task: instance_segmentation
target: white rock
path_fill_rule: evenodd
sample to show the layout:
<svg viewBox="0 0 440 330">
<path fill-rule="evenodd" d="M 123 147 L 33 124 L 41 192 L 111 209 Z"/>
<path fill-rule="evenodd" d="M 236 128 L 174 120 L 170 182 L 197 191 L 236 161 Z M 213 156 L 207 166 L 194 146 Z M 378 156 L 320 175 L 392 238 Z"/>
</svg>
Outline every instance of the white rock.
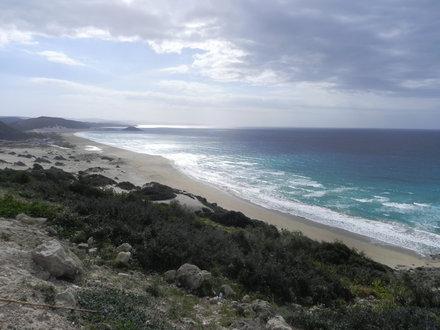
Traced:
<svg viewBox="0 0 440 330">
<path fill-rule="evenodd" d="M 32 253 L 32 258 L 34 262 L 44 270 L 48 271 L 52 276 L 59 277 L 64 277 L 72 279 L 81 274 L 83 271 L 81 262 L 77 256 L 69 250 L 64 248 L 58 240 L 50 240 L 38 246 Z"/>
<path fill-rule="evenodd" d="M 181 266 L 177 271 L 176 275 L 177 283 L 187 289 L 191 291 L 199 289 L 205 281 L 209 281 L 211 278 L 211 273 L 205 270 L 201 270 L 196 266 L 188 263 Z"/>
<path fill-rule="evenodd" d="M 131 252 L 119 252 L 115 259 L 116 264 L 128 265 L 131 258 Z"/>
<path fill-rule="evenodd" d="M 132 250 L 132 246 L 128 243 L 124 243 L 120 245 L 116 248 L 117 252 L 131 252 Z"/>
<path fill-rule="evenodd" d="M 266 328 L 272 330 L 292 330 L 292 326 L 291 328 L 286 322 L 282 316 L 278 315 L 269 319 L 266 324 Z"/>
<path fill-rule="evenodd" d="M 62 292 L 55 295 L 55 301 L 57 305 L 60 305 L 70 307 L 75 307 L 77 303 L 74 293 L 70 290 L 66 290 Z"/>
<path fill-rule="evenodd" d="M 23 223 L 31 225 L 39 225 L 44 224 L 47 220 L 47 218 L 37 217 L 31 217 L 23 213 L 16 215 L 16 220 L 20 221 Z"/>
</svg>

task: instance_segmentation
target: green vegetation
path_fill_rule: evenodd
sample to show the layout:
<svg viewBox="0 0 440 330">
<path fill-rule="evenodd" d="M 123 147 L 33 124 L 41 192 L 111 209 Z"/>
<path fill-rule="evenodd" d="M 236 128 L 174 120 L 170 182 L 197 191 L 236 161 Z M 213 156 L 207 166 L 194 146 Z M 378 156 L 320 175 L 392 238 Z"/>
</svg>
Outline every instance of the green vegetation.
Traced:
<svg viewBox="0 0 440 330">
<path fill-rule="evenodd" d="M 213 210 L 195 214 L 174 204 L 157 204 L 150 201 L 167 199 L 175 193 L 171 188 L 154 183 L 120 195 L 100 188 L 102 179 L 85 180 L 54 168 L 47 170 L 37 168 L 26 171 L 0 170 L 0 187 L 30 200 L 22 203 L 10 197 L 4 197 L 0 203 L 0 210 L 6 214 L 14 215 L 16 211 L 25 212 L 22 205 L 40 205 L 41 212 L 30 213 L 39 216 L 47 215 L 47 209 L 41 208 L 42 200 L 62 205 L 50 219 L 50 223 L 60 235 L 78 242 L 93 236 L 103 256 L 112 254 L 112 248 L 126 241 L 133 246 L 135 263 L 148 273 L 175 269 L 187 261 L 212 272 L 215 278 L 224 278 L 240 287 L 240 295 L 247 294 L 271 301 L 278 305 L 289 323 L 307 329 L 436 329 L 440 327 L 440 283 L 416 271 L 397 272 L 371 260 L 340 243 L 320 243 L 307 238 L 299 233 L 280 232 L 274 227 L 246 217 L 241 213 L 224 210 L 215 205 L 203 202 Z M 155 316 L 141 314 L 136 308 L 138 300 L 151 301 L 163 293 L 157 284 L 145 289 L 145 297 L 126 295 L 106 289 L 83 292 L 80 302 L 84 308 L 99 309 L 109 302 L 112 307 L 104 318 L 122 323 L 118 325 L 120 329 L 131 329 L 148 318 L 158 328 Z M 175 311 L 176 315 L 191 307 L 191 301 L 185 301 L 182 308 Z M 233 315 L 229 310 L 224 312 L 229 322 Z M 92 319 L 99 323 L 104 319 Z"/>
<path fill-rule="evenodd" d="M 55 299 L 56 291 L 54 286 L 53 285 L 45 284 L 39 284 L 34 287 L 42 294 L 44 302 L 47 304 L 54 305 L 55 303 Z"/>
<path fill-rule="evenodd" d="M 146 294 L 137 294 L 106 287 L 96 287 L 98 288 L 81 290 L 78 295 L 79 304 L 87 309 L 99 311 L 98 313 L 90 313 L 86 314 L 86 319 L 93 326 L 106 324 L 113 329 L 127 330 L 146 329 L 167 329 L 166 323 L 161 316 L 154 312 L 155 308 L 150 308 L 155 304 L 155 300 L 153 296 Z"/>
<path fill-rule="evenodd" d="M 0 198 L 0 217 L 14 217 L 20 213 L 24 213 L 31 216 L 38 217 L 54 217 L 57 212 L 58 208 L 52 205 L 40 201 L 26 202 L 20 200 L 15 198 L 11 195 L 6 195 Z"/>
</svg>

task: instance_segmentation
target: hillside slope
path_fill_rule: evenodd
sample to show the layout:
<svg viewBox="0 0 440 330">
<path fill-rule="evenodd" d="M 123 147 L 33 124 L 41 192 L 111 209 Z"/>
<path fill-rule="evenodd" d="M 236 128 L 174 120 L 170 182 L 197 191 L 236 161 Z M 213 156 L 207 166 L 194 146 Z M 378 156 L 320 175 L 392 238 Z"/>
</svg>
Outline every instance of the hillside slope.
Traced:
<svg viewBox="0 0 440 330">
<path fill-rule="evenodd" d="M 88 123 L 78 121 L 63 119 L 65 118 L 49 117 L 43 116 L 41 117 L 33 118 L 22 120 L 12 125 L 16 128 L 24 131 L 38 129 L 59 127 L 63 128 L 76 129 L 86 129 L 92 126 Z"/>
<path fill-rule="evenodd" d="M 26 118 L 14 116 L 0 116 L 0 122 L 2 122 L 8 125 L 19 122 L 20 121 L 28 119 Z"/>
<path fill-rule="evenodd" d="M 19 130 L 9 126 L 4 123 L 0 121 L 0 140 L 23 140 L 27 138 L 29 137 L 26 133 L 22 132 Z"/>
</svg>

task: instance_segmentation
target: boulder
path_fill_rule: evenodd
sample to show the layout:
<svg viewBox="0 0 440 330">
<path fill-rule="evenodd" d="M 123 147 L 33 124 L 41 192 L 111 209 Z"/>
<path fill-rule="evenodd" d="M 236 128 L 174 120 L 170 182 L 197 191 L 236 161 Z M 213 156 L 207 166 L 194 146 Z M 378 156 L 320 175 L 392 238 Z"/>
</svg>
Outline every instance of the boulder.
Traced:
<svg viewBox="0 0 440 330">
<path fill-rule="evenodd" d="M 77 302 L 76 298 L 74 294 L 71 290 L 66 290 L 62 292 L 55 295 L 55 301 L 57 305 L 59 305 L 69 307 L 75 307 L 77 303 Z"/>
<path fill-rule="evenodd" d="M 286 322 L 282 316 L 278 315 L 276 315 L 268 320 L 266 324 L 266 329 L 275 330 L 292 330 L 292 326 L 291 328 Z"/>
<path fill-rule="evenodd" d="M 80 249 L 88 249 L 89 247 L 90 246 L 86 243 L 80 243 L 76 246 Z"/>
<path fill-rule="evenodd" d="M 44 270 L 49 272 L 53 276 L 58 278 L 63 277 L 70 279 L 74 279 L 83 272 L 82 263 L 76 255 L 61 245 L 61 243 L 56 240 L 51 240 L 45 242 L 37 247 L 32 253 L 32 258 L 35 263 Z"/>
<path fill-rule="evenodd" d="M 44 224 L 47 220 L 47 218 L 39 217 L 31 217 L 23 213 L 21 213 L 16 216 L 16 220 L 20 221 L 23 223 L 33 225 Z"/>
<path fill-rule="evenodd" d="M 90 248 L 88 251 L 89 254 L 93 256 L 97 255 L 97 250 L 99 249 L 95 248 Z"/>
<path fill-rule="evenodd" d="M 131 252 L 119 252 L 116 257 L 115 259 L 115 263 L 119 265 L 123 265 L 127 266 L 128 265 L 131 258 Z"/>
<path fill-rule="evenodd" d="M 117 252 L 131 252 L 132 250 L 132 246 L 128 243 L 123 243 L 116 248 Z"/>
<path fill-rule="evenodd" d="M 87 244 L 90 246 L 94 245 L 95 241 L 93 237 L 89 237 L 87 241 Z"/>
<path fill-rule="evenodd" d="M 273 309 L 270 303 L 266 301 L 258 299 L 255 299 L 251 304 L 251 308 L 257 316 L 261 319 L 266 320 L 270 317 L 273 316 Z"/>
<path fill-rule="evenodd" d="M 200 270 L 200 268 L 195 265 L 186 263 L 179 268 L 176 273 L 176 279 L 178 284 L 186 289 L 190 291 L 195 291 L 199 289 L 203 286 L 210 283 L 211 277 L 211 273 L 205 270 Z"/>
<path fill-rule="evenodd" d="M 32 169 L 36 171 L 43 170 L 45 169 L 39 164 L 35 163 L 34 162 Z"/>
<path fill-rule="evenodd" d="M 166 281 L 166 282 L 170 283 L 174 283 L 176 281 L 176 277 L 177 273 L 176 270 L 170 270 L 164 273 L 164 277 Z"/>
<path fill-rule="evenodd" d="M 258 320 L 243 319 L 239 319 L 232 324 L 230 328 L 233 330 L 260 330 L 264 329 L 258 321 Z"/>
<path fill-rule="evenodd" d="M 225 284 L 221 286 L 220 291 L 223 295 L 226 298 L 230 298 L 235 296 L 235 292 L 229 285 Z"/>
</svg>

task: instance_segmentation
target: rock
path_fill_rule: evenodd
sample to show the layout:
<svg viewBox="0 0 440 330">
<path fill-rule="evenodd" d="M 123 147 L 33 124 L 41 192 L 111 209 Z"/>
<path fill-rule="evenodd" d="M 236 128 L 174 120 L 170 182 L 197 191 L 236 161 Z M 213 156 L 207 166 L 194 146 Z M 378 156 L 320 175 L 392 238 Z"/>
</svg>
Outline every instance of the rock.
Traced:
<svg viewBox="0 0 440 330">
<path fill-rule="evenodd" d="M 170 283 L 174 283 L 176 281 L 176 277 L 177 273 L 176 270 L 170 270 L 164 273 L 164 277 L 166 281 L 166 282 Z"/>
<path fill-rule="evenodd" d="M 192 328 L 196 326 L 197 324 L 193 319 L 186 317 L 185 317 L 181 319 L 182 323 L 183 323 L 187 326 L 191 327 Z"/>
<path fill-rule="evenodd" d="M 220 291 L 224 296 L 226 298 L 230 298 L 234 296 L 235 296 L 235 292 L 229 285 L 225 284 L 221 286 Z"/>
<path fill-rule="evenodd" d="M 64 277 L 70 279 L 74 279 L 83 272 L 82 263 L 76 255 L 61 245 L 61 243 L 56 240 L 50 240 L 38 246 L 32 253 L 32 258 L 34 262 L 44 270 L 48 271 L 53 276 L 58 277 Z"/>
<path fill-rule="evenodd" d="M 90 248 L 88 251 L 89 254 L 95 256 L 93 255 L 97 255 L 97 250 L 99 249 L 95 248 Z"/>
<path fill-rule="evenodd" d="M 221 301 L 223 299 L 218 296 L 214 296 L 216 297 L 208 298 L 207 300 L 209 304 L 214 305 L 218 305 Z"/>
<path fill-rule="evenodd" d="M 21 213 L 16 216 L 16 220 L 18 220 L 26 224 L 34 225 L 43 224 L 47 221 L 47 218 L 38 217 L 38 218 L 31 217 L 23 213 Z"/>
<path fill-rule="evenodd" d="M 196 266 L 188 263 L 183 265 L 177 270 L 176 275 L 177 283 L 181 286 L 188 290 L 193 291 L 197 290 L 203 286 L 204 284 L 208 284 L 211 278 L 211 273 L 205 270 L 201 270 Z"/>
<path fill-rule="evenodd" d="M 89 237 L 87 241 L 87 244 L 90 246 L 94 245 L 95 241 L 93 237 Z"/>
<path fill-rule="evenodd" d="M 119 252 L 115 259 L 115 263 L 120 265 L 124 265 L 126 266 L 128 265 L 131 258 L 131 252 Z"/>
<path fill-rule="evenodd" d="M 126 273 L 119 272 L 117 275 L 123 277 L 129 277 L 130 275 Z"/>
<path fill-rule="evenodd" d="M 86 243 L 80 243 L 76 246 L 80 249 L 88 249 L 89 245 Z"/>
<path fill-rule="evenodd" d="M 273 315 L 273 311 L 272 307 L 269 302 L 263 300 L 257 299 L 251 303 L 251 309 L 260 317 L 264 319 L 266 319 L 272 315 Z"/>
<path fill-rule="evenodd" d="M 33 170 L 43 170 L 44 168 L 39 164 L 38 163 L 34 163 L 33 166 Z"/>
<path fill-rule="evenodd" d="M 231 325 L 231 329 L 234 330 L 259 330 L 264 329 L 261 325 L 257 320 L 245 320 L 241 319 L 236 321 Z"/>
<path fill-rule="evenodd" d="M 131 252 L 132 250 L 132 246 L 128 243 L 124 243 L 120 245 L 116 248 L 117 253 L 118 252 Z"/>
<path fill-rule="evenodd" d="M 60 305 L 70 307 L 75 307 L 77 304 L 76 298 L 72 291 L 70 290 L 66 290 L 62 292 L 55 295 L 55 301 L 57 305 Z"/>
<path fill-rule="evenodd" d="M 48 227 L 46 228 L 46 232 L 47 232 L 49 236 L 55 236 L 57 235 L 57 231 L 52 227 Z"/>
<path fill-rule="evenodd" d="M 282 316 L 278 315 L 269 319 L 267 323 L 266 324 L 266 328 L 272 330 L 292 330 L 292 326 L 291 328 L 286 322 Z"/>
<path fill-rule="evenodd" d="M 250 304 L 246 303 L 234 302 L 230 305 L 234 308 L 238 315 L 244 316 L 248 316 L 252 314 L 253 313 L 251 309 Z"/>
<path fill-rule="evenodd" d="M 48 159 L 40 157 L 38 157 L 33 161 L 36 163 L 50 163 L 52 162 L 48 160 Z"/>
<path fill-rule="evenodd" d="M 20 161 L 16 161 L 18 162 L 14 162 L 14 166 L 18 166 L 22 167 L 26 166 L 26 164 Z"/>
</svg>

